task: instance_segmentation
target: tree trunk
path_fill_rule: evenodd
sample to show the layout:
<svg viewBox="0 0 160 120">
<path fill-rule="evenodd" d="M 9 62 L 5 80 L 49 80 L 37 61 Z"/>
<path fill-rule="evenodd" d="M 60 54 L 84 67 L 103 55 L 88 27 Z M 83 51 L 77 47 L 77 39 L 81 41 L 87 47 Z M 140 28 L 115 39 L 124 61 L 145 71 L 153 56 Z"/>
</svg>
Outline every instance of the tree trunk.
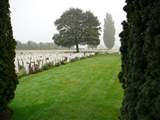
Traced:
<svg viewBox="0 0 160 120">
<path fill-rule="evenodd" d="M 79 45 L 80 44 L 76 43 L 76 52 L 79 53 Z"/>
</svg>

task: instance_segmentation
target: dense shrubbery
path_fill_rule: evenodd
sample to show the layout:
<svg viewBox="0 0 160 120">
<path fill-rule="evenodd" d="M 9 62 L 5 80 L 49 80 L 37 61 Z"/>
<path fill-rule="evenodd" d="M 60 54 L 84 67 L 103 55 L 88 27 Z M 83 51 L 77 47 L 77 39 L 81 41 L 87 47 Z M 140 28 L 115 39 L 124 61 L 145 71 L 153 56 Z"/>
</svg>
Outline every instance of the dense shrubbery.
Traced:
<svg viewBox="0 0 160 120">
<path fill-rule="evenodd" d="M 121 40 L 122 66 L 122 70 L 119 76 L 122 83 L 125 91 L 125 95 L 122 108 L 121 109 L 121 114 L 120 119 L 123 120 L 160 120 L 160 110 L 159 112 L 160 104 L 160 54 L 160 0 L 126 0 L 127 5 L 123 8 L 127 13 L 127 21 L 123 22 L 123 27 L 124 31 L 120 34 Z"/>
<path fill-rule="evenodd" d="M 14 98 L 14 92 L 16 88 L 16 84 L 18 83 L 16 74 L 15 73 L 14 59 L 15 55 L 15 49 L 16 43 L 14 39 L 13 40 L 12 29 L 10 19 L 9 2 L 9 0 L 0 0 L 0 119 L 3 120 L 8 120 L 10 115 L 9 116 L 10 111 L 8 107 L 8 103 Z"/>
</svg>

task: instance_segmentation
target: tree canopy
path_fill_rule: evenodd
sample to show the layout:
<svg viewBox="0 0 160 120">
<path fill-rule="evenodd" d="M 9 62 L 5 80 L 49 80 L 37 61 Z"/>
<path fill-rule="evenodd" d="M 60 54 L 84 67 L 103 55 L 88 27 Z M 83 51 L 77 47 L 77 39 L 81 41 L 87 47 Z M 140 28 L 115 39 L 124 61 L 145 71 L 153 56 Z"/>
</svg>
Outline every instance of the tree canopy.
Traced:
<svg viewBox="0 0 160 120">
<path fill-rule="evenodd" d="M 55 25 L 57 26 L 57 31 L 58 29 L 59 33 L 54 35 L 53 38 L 54 42 L 58 45 L 66 47 L 71 47 L 75 45 L 76 47 L 76 51 L 79 52 L 79 45 L 93 45 L 97 46 L 100 42 L 99 37 L 100 33 L 99 32 L 100 28 L 100 24 L 97 18 L 97 17 L 94 16 L 92 12 L 88 11 L 84 12 L 80 9 L 76 8 L 70 8 L 70 9 L 66 11 L 62 14 L 60 18 L 55 21 Z"/>
<path fill-rule="evenodd" d="M 114 22 L 112 18 L 112 15 L 108 13 L 106 13 L 106 18 L 104 20 L 104 25 L 103 40 L 105 45 L 108 49 L 112 49 L 113 45 L 114 47 L 115 37 L 115 31 Z"/>
</svg>

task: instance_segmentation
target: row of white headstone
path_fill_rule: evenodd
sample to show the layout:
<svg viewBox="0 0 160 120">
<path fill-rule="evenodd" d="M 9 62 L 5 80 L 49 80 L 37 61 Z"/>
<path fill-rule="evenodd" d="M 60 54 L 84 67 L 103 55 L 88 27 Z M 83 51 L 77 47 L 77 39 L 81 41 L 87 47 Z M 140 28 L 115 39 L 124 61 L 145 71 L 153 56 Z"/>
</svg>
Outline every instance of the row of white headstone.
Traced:
<svg viewBox="0 0 160 120">
<path fill-rule="evenodd" d="M 33 53 L 35 54 L 31 53 L 24 53 L 22 54 L 16 54 L 15 61 L 15 69 L 17 73 L 19 73 L 21 68 L 24 68 L 25 69 L 25 73 L 28 74 L 30 73 L 30 71 L 34 72 L 38 70 L 41 70 L 43 66 L 47 64 L 48 63 L 55 65 L 57 64 L 66 61 L 64 62 L 69 62 L 76 58 L 81 59 L 82 57 L 86 57 L 95 55 L 95 53 Z"/>
</svg>

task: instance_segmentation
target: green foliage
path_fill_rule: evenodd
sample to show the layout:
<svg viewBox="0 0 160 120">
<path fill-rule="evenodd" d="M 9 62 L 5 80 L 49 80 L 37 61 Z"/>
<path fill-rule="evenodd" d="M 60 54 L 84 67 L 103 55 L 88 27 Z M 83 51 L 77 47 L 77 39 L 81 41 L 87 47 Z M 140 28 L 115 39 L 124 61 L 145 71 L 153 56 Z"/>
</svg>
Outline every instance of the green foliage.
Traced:
<svg viewBox="0 0 160 120">
<path fill-rule="evenodd" d="M 120 81 L 121 81 L 125 91 L 125 95 L 122 108 L 121 109 L 121 114 L 120 119 L 123 120 L 160 120 L 160 115 L 159 117 L 160 111 L 159 112 L 160 104 L 160 91 L 159 93 L 160 87 L 160 54 L 159 56 L 160 50 L 160 0 L 126 0 L 127 5 L 123 8 L 127 13 L 127 21 L 122 22 L 124 31 L 120 35 L 121 39 L 122 67 L 121 73 L 119 75 Z"/>
<path fill-rule="evenodd" d="M 114 22 L 111 15 L 112 14 L 106 13 L 106 18 L 104 20 L 104 27 L 103 40 L 105 45 L 108 49 L 112 49 L 113 45 L 114 47 L 115 37 L 115 31 Z"/>
<path fill-rule="evenodd" d="M 51 61 L 50 63 L 46 63 L 46 64 L 42 66 L 42 70 L 47 70 L 51 68 L 56 67 L 60 65 L 61 65 L 61 63 L 57 63 L 54 65 Z"/>
<path fill-rule="evenodd" d="M 102 29 L 98 26 L 100 26 L 100 24 L 97 18 L 97 17 L 94 16 L 92 12 L 88 11 L 87 10 L 84 14 L 85 18 L 83 19 L 85 19 L 84 24 L 84 30 L 85 28 L 84 32 L 85 30 L 84 34 L 85 42 L 84 40 L 85 44 L 89 45 L 87 46 L 93 46 L 91 47 L 95 48 L 100 44 L 99 35 L 100 35 L 99 30 Z"/>
<path fill-rule="evenodd" d="M 110 55 L 106 56 L 104 55 L 100 55 L 95 57 L 85 59 L 68 64 L 58 67 L 39 73 L 27 76 L 20 79 L 20 83 L 16 91 L 16 97 L 12 103 L 10 107 L 14 108 L 14 113 L 13 120 L 118 120 L 119 112 L 119 107 L 120 109 L 123 93 L 123 91 L 121 87 L 117 78 L 117 75 L 119 71 L 120 65 L 120 56 L 114 56 Z"/>
<path fill-rule="evenodd" d="M 16 74 L 15 73 L 14 59 L 15 55 L 15 49 L 16 43 L 14 39 L 13 38 L 11 23 L 10 19 L 9 2 L 8 0 L 0 0 L 0 114 L 7 109 L 8 109 L 8 104 L 14 97 L 14 92 L 16 88 L 16 84 L 18 83 Z M 1 119 L 3 119 L 2 117 Z"/>
<path fill-rule="evenodd" d="M 99 37 L 100 33 L 99 32 L 100 28 L 100 24 L 97 18 L 89 11 L 83 12 L 82 10 L 78 9 L 70 8 L 70 9 L 64 12 L 60 18 L 55 21 L 55 25 L 57 26 L 57 31 L 58 29 L 59 33 L 54 35 L 53 38 L 54 42 L 58 45 L 66 47 L 70 47 L 69 48 L 75 45 L 76 47 L 76 51 L 79 52 L 79 44 L 84 45 L 86 44 L 91 45 L 97 46 L 100 42 Z"/>
</svg>

